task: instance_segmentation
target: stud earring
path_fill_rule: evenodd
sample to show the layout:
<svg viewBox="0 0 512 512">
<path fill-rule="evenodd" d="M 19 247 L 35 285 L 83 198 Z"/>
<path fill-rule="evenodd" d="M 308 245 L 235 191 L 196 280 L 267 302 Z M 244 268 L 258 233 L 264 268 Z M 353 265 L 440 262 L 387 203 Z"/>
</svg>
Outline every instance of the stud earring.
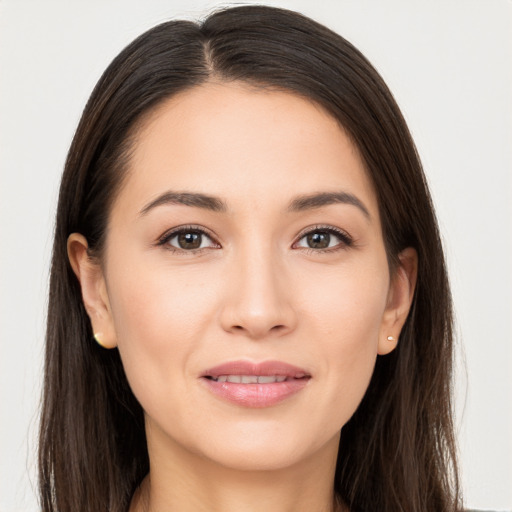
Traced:
<svg viewBox="0 0 512 512">
<path fill-rule="evenodd" d="M 97 344 L 101 346 L 102 348 L 106 348 L 102 342 L 101 337 L 102 337 L 102 333 L 94 333 L 94 335 L 93 336 Z"/>
<path fill-rule="evenodd" d="M 393 336 L 389 336 L 388 335 L 387 340 L 391 342 L 395 342 L 396 341 L 394 337 Z"/>
</svg>

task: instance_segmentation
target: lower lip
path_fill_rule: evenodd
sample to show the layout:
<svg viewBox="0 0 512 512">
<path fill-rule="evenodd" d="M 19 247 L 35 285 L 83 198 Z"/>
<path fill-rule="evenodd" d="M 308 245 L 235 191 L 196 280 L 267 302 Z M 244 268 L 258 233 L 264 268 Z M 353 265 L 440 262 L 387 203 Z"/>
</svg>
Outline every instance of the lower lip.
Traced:
<svg viewBox="0 0 512 512">
<path fill-rule="evenodd" d="M 294 379 L 281 382 L 262 384 L 247 384 L 224 382 L 220 382 L 210 379 L 202 378 L 209 390 L 218 396 L 226 400 L 241 406 L 247 407 L 258 408 L 270 407 L 283 401 L 302 390 L 308 382 L 310 378 Z"/>
</svg>

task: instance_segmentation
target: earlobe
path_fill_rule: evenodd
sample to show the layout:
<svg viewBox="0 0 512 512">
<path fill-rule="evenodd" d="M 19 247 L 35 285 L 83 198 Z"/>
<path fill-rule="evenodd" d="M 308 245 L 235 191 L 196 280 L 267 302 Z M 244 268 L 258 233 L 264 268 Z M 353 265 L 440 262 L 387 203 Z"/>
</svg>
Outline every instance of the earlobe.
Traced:
<svg viewBox="0 0 512 512">
<path fill-rule="evenodd" d="M 416 250 L 412 248 L 407 248 L 399 254 L 400 264 L 391 280 L 388 298 L 387 306 L 383 316 L 378 344 L 378 355 L 386 355 L 396 348 L 401 331 L 406 320 L 413 300 L 416 285 L 417 275 L 418 259 Z"/>
<path fill-rule="evenodd" d="M 72 268 L 80 284 L 82 295 L 82 299 L 86 310 L 91 322 L 94 335 L 96 340 L 97 336 L 102 340 L 96 342 L 105 348 L 113 348 L 117 346 L 117 342 L 111 310 L 103 272 L 100 265 L 89 256 L 88 249 L 88 244 L 86 238 L 82 235 L 78 233 L 73 233 L 68 237 L 67 246 L 68 257 Z"/>
</svg>

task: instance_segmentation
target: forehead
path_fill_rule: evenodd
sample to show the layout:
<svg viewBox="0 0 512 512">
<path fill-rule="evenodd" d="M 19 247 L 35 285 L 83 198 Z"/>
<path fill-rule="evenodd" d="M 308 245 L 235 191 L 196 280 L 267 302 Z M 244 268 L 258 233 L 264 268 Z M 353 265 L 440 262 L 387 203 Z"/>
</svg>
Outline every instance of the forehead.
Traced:
<svg viewBox="0 0 512 512">
<path fill-rule="evenodd" d="M 144 204 L 167 189 L 179 191 L 195 191 L 224 198 L 235 210 L 237 206 L 265 206 L 265 202 L 281 203 L 296 195 L 343 190 L 360 196 L 367 204 L 370 213 L 377 215 L 373 190 L 357 149 L 337 121 L 320 106 L 293 93 L 255 88 L 243 83 L 208 83 L 181 93 L 164 102 L 144 120 L 137 133 L 129 166 L 129 176 L 118 199 L 133 206 Z"/>
</svg>

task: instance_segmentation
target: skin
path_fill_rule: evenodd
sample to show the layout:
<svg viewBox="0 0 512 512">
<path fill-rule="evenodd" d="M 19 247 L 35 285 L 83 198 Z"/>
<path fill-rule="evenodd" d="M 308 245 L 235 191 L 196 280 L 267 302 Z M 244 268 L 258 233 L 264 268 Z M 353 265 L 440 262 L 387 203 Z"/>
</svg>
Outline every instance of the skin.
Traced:
<svg viewBox="0 0 512 512">
<path fill-rule="evenodd" d="M 133 500 L 131 510 L 228 511 L 333 511 L 333 481 L 340 430 L 355 411 L 368 386 L 377 356 L 394 350 L 413 297 L 417 263 L 415 251 L 409 248 L 400 255 L 401 267 L 390 277 L 375 193 L 356 149 L 338 123 L 320 107 L 291 93 L 259 90 L 240 83 L 208 83 L 173 97 L 157 108 L 140 128 L 126 180 L 113 206 L 104 256 L 100 264 L 86 255 L 87 242 L 81 234 L 71 234 L 68 243 L 69 258 L 82 287 L 84 303 L 103 346 L 119 349 L 128 380 L 145 413 L 151 471 Z M 207 368 L 233 360 L 261 361 L 280 360 L 307 370 L 311 377 L 303 390 L 278 404 L 257 409 L 230 403 L 212 394 L 199 377 Z M 165 191 L 200 193 L 221 198 L 228 210 L 220 212 L 179 204 L 161 204 L 142 214 L 145 207 Z M 342 191 L 356 196 L 369 213 L 352 204 L 338 203 L 297 211 L 288 211 L 290 202 L 301 195 Z M 192 225 L 208 231 L 199 250 L 180 249 L 176 236 L 160 244 L 163 235 L 173 228 Z M 348 234 L 352 243 L 331 234 L 328 248 L 309 248 L 306 231 L 325 237 L 326 226 Z"/>
</svg>

